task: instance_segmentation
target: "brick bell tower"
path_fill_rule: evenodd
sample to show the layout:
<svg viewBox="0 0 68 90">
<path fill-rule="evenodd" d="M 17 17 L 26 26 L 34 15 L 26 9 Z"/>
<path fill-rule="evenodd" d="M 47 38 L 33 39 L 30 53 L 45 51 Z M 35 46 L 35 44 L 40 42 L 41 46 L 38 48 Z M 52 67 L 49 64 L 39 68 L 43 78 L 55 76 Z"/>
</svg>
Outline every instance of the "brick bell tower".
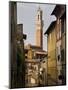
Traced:
<svg viewBox="0 0 68 90">
<path fill-rule="evenodd" d="M 35 38 L 36 46 L 39 46 L 42 50 L 43 48 L 43 26 L 42 13 L 42 9 L 41 11 L 40 6 L 37 11 L 36 20 L 36 29 Z"/>
</svg>

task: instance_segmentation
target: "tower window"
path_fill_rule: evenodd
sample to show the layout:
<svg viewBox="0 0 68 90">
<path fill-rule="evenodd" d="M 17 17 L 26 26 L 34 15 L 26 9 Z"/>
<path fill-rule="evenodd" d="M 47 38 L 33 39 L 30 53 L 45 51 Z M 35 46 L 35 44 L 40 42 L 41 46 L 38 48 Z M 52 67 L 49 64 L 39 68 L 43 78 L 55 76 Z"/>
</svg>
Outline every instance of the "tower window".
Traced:
<svg viewBox="0 0 68 90">
<path fill-rule="evenodd" d="M 39 19 L 39 14 L 38 16 L 38 21 Z"/>
</svg>

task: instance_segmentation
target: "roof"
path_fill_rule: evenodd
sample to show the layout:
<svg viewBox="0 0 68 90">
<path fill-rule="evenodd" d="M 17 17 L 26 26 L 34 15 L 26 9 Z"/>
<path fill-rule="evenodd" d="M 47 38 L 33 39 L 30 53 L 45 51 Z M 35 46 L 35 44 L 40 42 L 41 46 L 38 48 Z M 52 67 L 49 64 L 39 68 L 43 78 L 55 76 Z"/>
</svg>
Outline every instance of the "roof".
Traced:
<svg viewBox="0 0 68 90">
<path fill-rule="evenodd" d="M 35 45 L 27 44 L 29 45 L 25 46 L 25 49 L 31 49 L 29 48 L 36 49 L 41 49 L 41 47 Z"/>
<path fill-rule="evenodd" d="M 53 21 L 48 28 L 44 34 L 48 34 L 52 27 L 54 27 L 54 26 L 56 22 L 57 21 Z"/>
<path fill-rule="evenodd" d="M 50 14 L 52 15 L 56 13 L 56 11 L 60 11 L 59 10 L 60 5 L 56 5 L 52 13 Z"/>
<path fill-rule="evenodd" d="M 66 6 L 64 5 L 56 5 L 52 13 L 50 14 L 53 15 L 57 15 L 61 13 L 62 11 L 63 9 L 64 11 Z M 57 12 L 58 12 L 58 13 L 57 14 Z"/>
<path fill-rule="evenodd" d="M 44 50 L 40 47 L 35 45 L 27 44 L 29 45 L 25 46 L 25 50 L 28 51 L 31 47 L 31 49 L 36 50 L 34 51 L 38 54 L 43 54 L 47 55 L 47 51 Z"/>
<path fill-rule="evenodd" d="M 35 45 L 31 45 L 31 48 L 37 49 L 41 49 L 41 47 Z"/>
<path fill-rule="evenodd" d="M 66 11 L 65 11 L 60 18 L 61 19 L 66 18 Z"/>
</svg>

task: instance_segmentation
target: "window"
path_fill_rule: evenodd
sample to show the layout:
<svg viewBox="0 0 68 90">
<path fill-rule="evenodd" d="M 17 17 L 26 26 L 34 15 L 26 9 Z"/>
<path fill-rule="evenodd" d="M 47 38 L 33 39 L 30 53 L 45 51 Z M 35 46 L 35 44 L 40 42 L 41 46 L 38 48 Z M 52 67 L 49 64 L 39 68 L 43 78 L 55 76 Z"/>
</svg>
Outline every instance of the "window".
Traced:
<svg viewBox="0 0 68 90">
<path fill-rule="evenodd" d="M 59 38 L 59 32 L 57 32 L 57 41 Z"/>
<path fill-rule="evenodd" d="M 62 49 L 61 52 L 61 60 L 64 61 L 64 49 Z"/>
<path fill-rule="evenodd" d="M 39 14 L 38 16 L 38 21 L 39 19 Z"/>
<path fill-rule="evenodd" d="M 60 55 L 58 55 L 58 62 L 60 59 Z"/>
<path fill-rule="evenodd" d="M 62 80 L 64 78 L 62 77 L 64 76 L 60 75 L 58 76 L 59 80 Z"/>
<path fill-rule="evenodd" d="M 61 37 L 61 28 L 62 24 L 61 26 L 61 20 L 58 20 L 57 23 L 57 39 L 58 41 Z"/>
<path fill-rule="evenodd" d="M 61 23 L 61 30 L 63 34 L 64 32 L 64 20 L 62 20 Z"/>
<path fill-rule="evenodd" d="M 61 61 L 61 44 L 60 46 L 56 48 L 56 53 L 58 62 L 60 59 Z"/>
<path fill-rule="evenodd" d="M 61 20 L 60 18 L 60 22 L 59 26 L 60 24 L 59 33 L 59 38 L 61 38 Z"/>
<path fill-rule="evenodd" d="M 59 32 L 59 33 L 61 39 L 61 29 Z"/>
<path fill-rule="evenodd" d="M 25 56 L 25 59 L 27 59 L 27 56 Z"/>
</svg>

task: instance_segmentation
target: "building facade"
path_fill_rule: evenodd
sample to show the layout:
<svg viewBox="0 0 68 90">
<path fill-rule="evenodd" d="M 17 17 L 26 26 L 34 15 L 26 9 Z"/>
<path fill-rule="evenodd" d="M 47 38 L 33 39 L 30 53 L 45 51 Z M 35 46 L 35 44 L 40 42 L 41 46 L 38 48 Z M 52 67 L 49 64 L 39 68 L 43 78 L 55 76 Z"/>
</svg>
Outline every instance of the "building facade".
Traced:
<svg viewBox="0 0 68 90">
<path fill-rule="evenodd" d="M 57 72 L 56 61 L 56 21 L 55 21 L 51 23 L 49 27 L 45 33 L 46 35 L 47 33 L 47 47 L 48 51 L 47 62 L 47 84 L 50 85 L 56 85 L 57 83 L 56 78 L 57 78 L 56 74 L 57 76 Z"/>
<path fill-rule="evenodd" d="M 46 56 L 47 58 L 47 52 L 36 46 L 31 45 L 27 45 L 27 47 L 25 47 L 25 57 L 26 69 L 28 73 L 26 73 L 26 80 L 27 84 L 26 82 L 26 87 L 36 86 L 40 86 L 45 84 L 42 82 L 46 80 L 42 78 L 41 79 L 42 75 L 41 77 L 40 72 L 43 72 L 39 70 L 42 68 L 43 69 L 42 65 L 42 61 L 43 61 Z M 29 73 L 31 73 L 31 77 L 30 74 Z M 34 83 L 32 81 L 33 79 Z M 30 65 L 30 66 L 29 67 L 29 65 Z M 30 67 L 31 67 L 31 68 L 30 69 Z M 34 75 L 34 73 L 35 73 L 35 74 Z M 28 78 L 27 79 L 27 77 L 28 77 Z M 32 77 L 33 77 L 33 78 L 32 79 Z M 34 79 L 34 77 L 35 77 L 35 78 Z"/>
<path fill-rule="evenodd" d="M 62 73 L 63 77 L 62 80 L 62 84 L 66 84 L 66 12 L 65 10 L 61 18 L 61 36 L 62 34 L 61 43 L 61 55 L 62 57 L 61 56 L 62 64 Z"/>
<path fill-rule="evenodd" d="M 16 73 L 17 68 L 16 57 L 17 48 L 16 47 L 16 37 L 15 36 L 17 28 L 16 29 L 17 21 L 17 6 L 16 2 L 11 2 L 9 3 L 9 7 L 10 13 L 9 11 L 10 17 L 10 61 L 11 59 L 10 64 L 10 74 L 9 72 L 10 76 L 9 74 L 10 82 L 8 83 L 10 83 L 9 87 L 11 88 L 15 88 L 17 84 L 17 71 Z"/>
<path fill-rule="evenodd" d="M 9 72 L 10 75 L 9 76 L 10 80 L 9 84 L 10 82 L 9 87 L 12 88 L 18 88 L 25 87 L 25 62 L 24 64 L 25 58 L 24 47 L 24 43 L 23 38 L 24 40 L 26 36 L 23 34 L 23 27 L 20 23 L 20 25 L 17 25 L 17 2 L 10 1 L 9 3 L 9 7 L 10 13 L 9 11 L 10 17 L 10 74 Z"/>
<path fill-rule="evenodd" d="M 56 17 L 56 21 L 53 22 L 45 33 L 45 34 L 49 35 L 47 36 L 48 46 L 47 44 L 48 48 L 48 59 L 47 63 L 48 61 L 47 67 L 48 65 L 47 69 L 48 75 L 46 76 L 50 77 L 46 79 L 48 79 L 48 85 L 65 85 L 66 83 L 66 33 L 65 35 L 66 31 L 66 16 L 65 11 L 66 13 L 65 9 L 66 11 L 66 6 L 64 5 L 56 5 L 56 6 L 51 15 L 55 15 Z M 51 67 L 51 65 L 53 70 L 50 70 L 52 69 L 48 67 Z M 54 57 L 54 62 L 52 62 L 53 60 Z M 50 80 L 51 77 L 51 82 L 49 82 Z M 54 51 L 55 52 L 52 51 L 53 49 Z M 52 83 L 53 80 L 54 83 Z"/>
<path fill-rule="evenodd" d="M 26 35 L 24 34 L 23 33 L 23 24 L 17 24 L 16 38 L 17 42 L 17 60 L 16 58 L 17 66 L 17 87 L 25 87 L 25 58 L 24 45 L 24 39 L 26 39 Z"/>
<path fill-rule="evenodd" d="M 66 59 L 64 57 L 66 57 L 65 52 L 66 52 L 65 45 L 66 45 L 66 42 L 65 42 L 66 40 L 65 39 L 66 36 L 65 36 L 65 31 L 66 31 L 66 19 L 65 20 L 66 16 L 63 16 L 66 11 L 66 6 L 65 5 L 57 5 L 52 13 L 52 15 L 55 15 L 57 20 L 56 21 L 57 21 L 57 24 L 56 25 L 57 80 L 58 80 L 58 86 L 59 84 L 65 84 L 66 81 L 65 80 L 66 80 L 66 75 L 65 76 L 66 68 L 65 67 L 66 67 L 66 63 L 65 63 L 66 62 Z M 63 34 L 64 33 L 64 35 Z M 58 12 L 58 13 L 57 13 Z M 63 16 L 63 17 L 62 16 Z M 64 32 L 63 31 L 64 31 Z M 63 32 L 63 33 L 62 32 Z M 64 59 L 64 60 L 63 60 Z M 64 68 L 63 68 L 64 67 Z"/>
</svg>

